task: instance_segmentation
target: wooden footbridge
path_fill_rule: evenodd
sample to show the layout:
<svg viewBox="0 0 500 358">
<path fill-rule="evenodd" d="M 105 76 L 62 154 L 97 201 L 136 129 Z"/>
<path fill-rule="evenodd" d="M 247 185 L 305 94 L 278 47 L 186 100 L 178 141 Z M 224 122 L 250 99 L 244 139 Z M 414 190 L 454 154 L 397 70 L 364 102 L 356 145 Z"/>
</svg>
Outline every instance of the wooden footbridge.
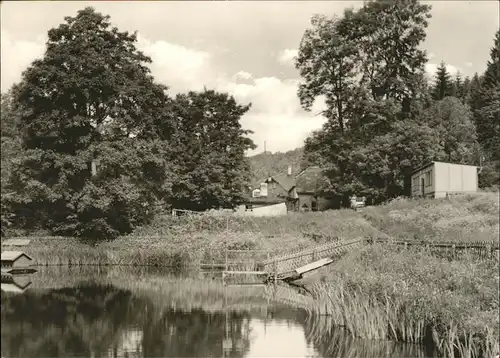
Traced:
<svg viewBox="0 0 500 358">
<path fill-rule="evenodd" d="M 281 280 L 290 281 L 302 278 L 306 274 L 332 263 L 344 254 L 365 244 L 382 243 L 394 245 L 404 248 L 417 245 L 436 254 L 445 255 L 455 259 L 463 253 L 471 254 L 480 259 L 499 257 L 499 242 L 486 242 L 450 243 L 438 242 L 434 243 L 424 242 L 395 240 L 387 238 L 369 239 L 363 238 L 348 240 L 337 239 L 326 243 L 273 256 L 267 251 L 259 250 L 224 250 L 224 260 L 220 260 L 218 264 L 205 264 L 205 267 L 217 267 L 222 270 L 222 275 L 225 280 L 233 280 L 237 277 L 239 282 L 244 276 L 253 278 L 258 283 Z"/>
<path fill-rule="evenodd" d="M 268 251 L 246 250 L 225 250 L 225 256 L 223 262 L 207 264 L 202 264 L 202 267 L 209 267 L 222 269 L 223 278 L 227 279 L 244 275 L 258 277 L 260 282 L 266 281 L 287 280 L 299 279 L 305 274 L 311 271 L 318 269 L 331 263 L 343 254 L 362 245 L 367 241 L 363 238 L 345 241 L 339 240 L 274 256 L 271 256 Z"/>
<path fill-rule="evenodd" d="M 311 247 L 304 250 L 301 250 L 270 258 L 262 263 L 264 271 L 270 273 L 269 278 L 276 280 L 288 280 L 301 278 L 305 274 L 311 271 L 318 269 L 331 263 L 342 255 L 353 249 L 357 248 L 365 243 L 366 239 L 362 238 L 345 241 L 336 241 Z"/>
</svg>

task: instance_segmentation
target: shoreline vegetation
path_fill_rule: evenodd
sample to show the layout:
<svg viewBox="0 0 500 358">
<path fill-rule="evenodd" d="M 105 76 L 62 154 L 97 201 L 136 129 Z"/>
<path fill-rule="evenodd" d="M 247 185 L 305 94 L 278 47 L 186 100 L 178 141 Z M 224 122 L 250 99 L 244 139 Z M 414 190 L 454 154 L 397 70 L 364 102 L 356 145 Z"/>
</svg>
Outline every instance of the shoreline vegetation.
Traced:
<svg viewBox="0 0 500 358">
<path fill-rule="evenodd" d="M 93 240 L 68 237 L 52 237 L 42 233 L 17 232 L 1 239 L 2 243 L 9 238 L 23 237 L 31 240 L 25 251 L 33 257 L 39 265 L 108 265 L 165 266 L 172 267 L 199 266 L 203 261 L 208 262 L 221 257 L 224 248 L 231 250 L 257 250 L 268 251 L 272 255 L 284 253 L 339 239 L 348 240 L 362 237 L 368 239 L 393 239 L 411 242 L 448 243 L 499 242 L 499 194 L 494 192 L 469 195 L 452 199 L 395 199 L 381 206 L 367 207 L 358 213 L 348 209 L 309 213 L 290 213 L 286 216 L 268 217 L 247 217 L 202 215 L 173 218 L 168 215 L 159 217 L 147 226 L 137 228 L 132 234 L 112 240 Z"/>
<path fill-rule="evenodd" d="M 466 253 L 453 260 L 434 256 L 418 247 L 396 250 L 387 245 L 367 245 L 348 254 L 333 264 L 313 275 L 300 280 L 299 284 L 308 290 L 314 299 L 307 301 L 306 308 L 312 315 L 329 315 L 335 324 L 346 328 L 353 336 L 368 339 L 386 339 L 411 343 L 433 344 L 441 355 L 451 357 L 491 357 L 499 353 L 499 278 L 497 257 L 478 260 Z M 498 240 L 499 212 L 498 192 L 460 197 L 450 200 L 394 200 L 379 207 L 368 207 L 359 213 L 348 210 L 256 218 L 194 216 L 175 219 L 164 217 L 147 227 L 137 229 L 133 234 L 111 241 L 102 241 L 91 244 L 72 238 L 34 238 L 25 251 L 33 256 L 40 264 L 65 265 L 99 264 L 104 265 L 163 265 L 185 267 L 201 262 L 205 252 L 220 252 L 226 245 L 232 249 L 267 250 L 278 253 L 313 245 L 332 238 L 379 237 L 384 233 L 393 238 L 432 242 L 470 242 Z M 312 237 L 310 233 L 326 235 Z"/>
</svg>

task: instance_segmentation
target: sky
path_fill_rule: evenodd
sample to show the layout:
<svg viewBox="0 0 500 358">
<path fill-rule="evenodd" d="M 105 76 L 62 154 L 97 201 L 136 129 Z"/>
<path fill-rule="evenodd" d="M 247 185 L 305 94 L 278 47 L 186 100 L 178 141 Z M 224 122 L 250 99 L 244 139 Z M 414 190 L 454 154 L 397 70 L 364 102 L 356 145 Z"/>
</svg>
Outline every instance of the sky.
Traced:
<svg viewBox="0 0 500 358">
<path fill-rule="evenodd" d="M 64 22 L 64 16 L 75 16 L 77 11 L 90 5 L 98 11 L 111 16 L 111 22 L 121 30 L 137 31 L 139 36 L 137 47 L 152 58 L 151 70 L 157 81 L 169 86 L 171 94 L 193 90 L 202 90 L 204 86 L 232 94 L 240 104 L 252 103 L 251 110 L 241 118 L 242 126 L 255 132 L 251 136 L 258 147 L 252 154 L 264 151 L 264 141 L 269 152 L 286 151 L 302 146 L 304 140 L 313 130 L 321 128 L 325 118 L 317 114 L 323 106 L 317 102 L 311 112 L 303 111 L 297 96 L 297 86 L 301 79 L 293 64 L 304 30 L 310 26 L 310 19 L 313 14 L 340 15 L 346 7 L 359 7 L 363 1 L 181 1 L 89 1 L 3 1 L 1 5 L 1 92 L 5 92 L 21 78 L 22 73 L 34 59 L 43 56 L 48 30 Z M 499 1 L 443 1 L 424 2 L 432 5 L 432 15 L 423 48 L 428 51 L 429 62 L 426 68 L 431 75 L 439 64 L 443 60 L 453 74 L 459 71 L 464 75 L 484 72 L 495 33 L 499 27 Z"/>
</svg>

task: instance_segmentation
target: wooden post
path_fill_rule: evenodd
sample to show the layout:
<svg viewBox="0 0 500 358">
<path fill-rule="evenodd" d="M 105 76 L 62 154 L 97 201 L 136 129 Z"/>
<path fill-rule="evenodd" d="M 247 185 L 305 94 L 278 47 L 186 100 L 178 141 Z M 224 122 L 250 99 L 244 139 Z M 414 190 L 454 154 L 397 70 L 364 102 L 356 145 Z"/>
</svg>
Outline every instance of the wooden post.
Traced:
<svg viewBox="0 0 500 358">
<path fill-rule="evenodd" d="M 224 242 L 225 256 L 225 263 L 224 268 L 225 266 L 225 271 L 228 271 L 228 255 L 227 242 Z"/>
<path fill-rule="evenodd" d="M 278 282 L 277 281 L 278 268 L 277 267 L 277 261 L 275 258 L 273 263 L 274 279 L 274 283 Z"/>
<path fill-rule="evenodd" d="M 408 246 L 408 245 L 407 241 L 404 242 L 404 246 L 405 252 L 407 250 Z"/>
<path fill-rule="evenodd" d="M 456 257 L 456 246 L 454 243 L 452 246 L 452 258 L 455 259 Z"/>
<path fill-rule="evenodd" d="M 313 251 L 312 256 L 312 261 L 315 261 L 316 259 L 316 247 Z"/>
</svg>

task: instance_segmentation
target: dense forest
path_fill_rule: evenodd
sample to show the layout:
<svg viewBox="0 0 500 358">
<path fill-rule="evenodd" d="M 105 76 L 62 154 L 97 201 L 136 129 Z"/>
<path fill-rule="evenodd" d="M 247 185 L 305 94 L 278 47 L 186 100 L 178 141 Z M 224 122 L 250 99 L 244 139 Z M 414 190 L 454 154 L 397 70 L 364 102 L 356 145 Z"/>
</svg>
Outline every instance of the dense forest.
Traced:
<svg viewBox="0 0 500 358">
<path fill-rule="evenodd" d="M 376 203 L 408 193 L 408 173 L 424 162 L 435 160 L 482 165 L 480 183 L 482 187 L 498 186 L 499 156 L 500 58 L 499 35 L 497 31 L 485 72 L 469 78 L 449 75 L 443 62 L 433 80 L 426 79 L 427 54 L 420 47 L 425 39 L 431 7 L 418 3 L 368 1 L 359 9 L 346 9 L 342 17 L 314 16 L 301 41 L 295 64 L 302 79 L 297 93 L 303 108 L 309 111 L 317 97 L 326 98 L 325 125 L 305 140 L 305 146 L 286 153 L 264 153 L 247 159 L 245 151 L 256 148 L 247 131 L 241 127 L 240 118 L 250 110 L 250 103 L 239 103 L 229 94 L 208 89 L 170 96 L 167 87 L 156 82 L 148 66 L 152 60 L 136 48 L 137 36 L 113 27 L 109 17 L 87 7 L 48 32 L 45 55 L 25 69 L 21 81 L 1 96 L 1 176 L 2 234 L 9 228 L 28 230 L 44 229 L 59 235 L 112 238 L 146 224 L 159 213 L 173 207 L 194 210 L 233 207 L 243 201 L 245 187 L 270 174 L 285 172 L 290 164 L 295 174 L 307 165 L 318 165 L 325 169 L 326 181 L 321 191 L 345 200 L 353 193 L 366 196 Z"/>
</svg>

